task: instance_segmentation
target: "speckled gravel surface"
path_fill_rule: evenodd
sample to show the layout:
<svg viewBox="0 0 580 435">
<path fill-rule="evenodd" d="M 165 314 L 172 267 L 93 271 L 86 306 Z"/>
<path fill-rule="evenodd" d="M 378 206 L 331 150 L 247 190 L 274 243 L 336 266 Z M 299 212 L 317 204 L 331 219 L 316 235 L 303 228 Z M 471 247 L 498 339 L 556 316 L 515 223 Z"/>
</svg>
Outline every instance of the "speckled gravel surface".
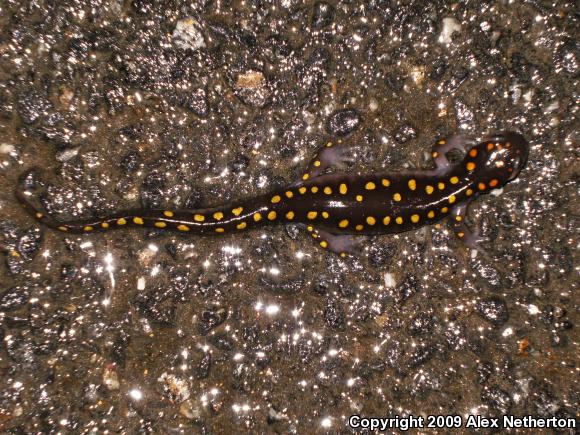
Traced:
<svg viewBox="0 0 580 435">
<path fill-rule="evenodd" d="M 233 432 L 274 433 L 348 432 L 349 415 L 382 416 L 444 414 L 518 415 L 574 417 L 578 411 L 578 230 L 579 226 L 578 179 L 578 13 L 573 2 L 459 2 L 442 6 L 420 1 L 319 2 L 221 1 L 179 2 L 168 0 L 4 1 L 0 5 L 0 426 L 2 433 L 229 433 Z M 528 166 L 517 181 L 471 205 L 469 219 L 489 240 L 480 251 L 469 251 L 454 237 L 447 224 L 400 235 L 368 238 L 359 257 L 343 259 L 317 248 L 301 229 L 279 226 L 242 234 L 203 238 L 134 229 L 82 236 L 67 236 L 37 226 L 12 197 L 21 172 L 37 168 L 25 181 L 49 213 L 62 218 L 103 215 L 115 209 L 134 207 L 196 207 L 251 196 L 297 179 L 315 150 L 329 138 L 342 138 L 356 156 L 352 171 L 429 167 L 428 151 L 436 138 L 459 132 L 480 137 L 503 128 L 522 132 L 532 145 Z"/>
</svg>

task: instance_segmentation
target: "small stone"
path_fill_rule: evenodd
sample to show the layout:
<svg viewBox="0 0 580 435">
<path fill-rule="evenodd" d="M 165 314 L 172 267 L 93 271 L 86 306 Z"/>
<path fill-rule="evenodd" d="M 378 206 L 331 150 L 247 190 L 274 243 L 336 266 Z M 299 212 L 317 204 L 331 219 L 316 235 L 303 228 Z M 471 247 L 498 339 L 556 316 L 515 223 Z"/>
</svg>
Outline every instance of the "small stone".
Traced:
<svg viewBox="0 0 580 435">
<path fill-rule="evenodd" d="M 442 29 L 441 33 L 439 37 L 439 42 L 445 44 L 450 44 L 452 41 L 452 37 L 453 33 L 460 32 L 461 30 L 461 25 L 457 19 L 450 17 L 448 17 L 443 19 L 442 25 Z"/>
<path fill-rule="evenodd" d="M 30 295 L 29 290 L 23 287 L 16 286 L 6 290 L 0 294 L 0 311 L 10 311 L 15 310 L 21 307 L 27 303 L 29 299 Z"/>
<path fill-rule="evenodd" d="M 103 376 L 103 384 L 110 390 L 119 390 L 120 385 L 116 368 L 115 364 L 109 364 L 105 369 Z"/>
<path fill-rule="evenodd" d="M 397 128 L 393 134 L 394 140 L 401 144 L 408 142 L 408 141 L 417 137 L 417 132 L 415 128 L 409 124 L 403 124 Z"/>
<path fill-rule="evenodd" d="M 177 22 L 172 36 L 175 47 L 182 49 L 189 49 L 194 51 L 206 47 L 205 41 L 200 29 L 200 25 L 195 19 L 188 17 Z"/>
<path fill-rule="evenodd" d="M 343 109 L 334 112 L 329 118 L 327 125 L 327 129 L 330 134 L 338 136 L 344 136 L 356 130 L 360 124 L 361 120 L 360 114 L 355 109 Z"/>
<path fill-rule="evenodd" d="M 164 384 L 164 392 L 171 402 L 180 403 L 188 399 L 191 395 L 189 386 L 187 380 L 181 379 L 176 376 L 172 374 L 168 374 L 165 372 L 157 379 Z"/>
<path fill-rule="evenodd" d="M 507 306 L 503 300 L 497 297 L 492 297 L 479 301 L 476 307 L 478 314 L 485 320 L 495 325 L 501 325 L 505 323 L 509 318 Z"/>
<path fill-rule="evenodd" d="M 335 9 L 332 5 L 322 1 L 315 3 L 313 12 L 312 21 L 312 27 L 316 29 L 322 28 L 327 26 L 332 23 L 334 16 Z"/>
<path fill-rule="evenodd" d="M 270 91 L 267 85 L 266 80 L 262 72 L 250 70 L 238 75 L 234 87 L 236 94 L 244 104 L 255 107 L 264 107 L 270 96 Z"/>
</svg>

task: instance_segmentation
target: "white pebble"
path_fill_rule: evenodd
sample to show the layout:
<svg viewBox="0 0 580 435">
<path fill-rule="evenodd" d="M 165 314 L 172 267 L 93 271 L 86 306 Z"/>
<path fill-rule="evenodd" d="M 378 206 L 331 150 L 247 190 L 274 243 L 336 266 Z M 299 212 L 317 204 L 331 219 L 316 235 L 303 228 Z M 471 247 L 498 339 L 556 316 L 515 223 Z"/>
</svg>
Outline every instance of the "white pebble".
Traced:
<svg viewBox="0 0 580 435">
<path fill-rule="evenodd" d="M 11 144 L 5 143 L 1 143 L 0 146 L 0 154 L 10 154 L 15 152 L 16 150 L 15 146 Z"/>
<path fill-rule="evenodd" d="M 179 48 L 186 49 L 197 50 L 206 46 L 204 39 L 199 27 L 199 22 L 190 17 L 178 21 L 172 35 L 174 44 Z"/>
<path fill-rule="evenodd" d="M 396 281 L 392 273 L 386 272 L 384 278 L 385 286 L 388 288 L 392 288 L 396 286 Z"/>
<path fill-rule="evenodd" d="M 457 19 L 451 17 L 443 18 L 443 24 L 441 33 L 439 37 L 439 43 L 450 44 L 452 41 L 452 34 L 456 32 L 461 32 L 461 25 Z"/>
</svg>

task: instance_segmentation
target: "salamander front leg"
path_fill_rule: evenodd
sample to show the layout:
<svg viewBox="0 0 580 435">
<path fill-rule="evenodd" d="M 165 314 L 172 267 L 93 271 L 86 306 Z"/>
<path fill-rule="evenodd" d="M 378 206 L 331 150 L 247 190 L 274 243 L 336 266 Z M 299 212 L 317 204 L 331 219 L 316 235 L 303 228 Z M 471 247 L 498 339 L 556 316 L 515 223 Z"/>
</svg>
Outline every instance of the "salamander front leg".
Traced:
<svg viewBox="0 0 580 435">
<path fill-rule="evenodd" d="M 349 254 L 356 254 L 360 249 L 360 244 L 365 238 L 361 236 L 345 235 L 340 235 L 332 234 L 324 230 L 318 230 L 309 225 L 306 229 L 311 233 L 313 238 L 318 241 L 318 242 L 321 247 L 339 255 L 344 258 Z"/>
<path fill-rule="evenodd" d="M 454 135 L 444 139 L 439 140 L 432 148 L 432 156 L 438 170 L 439 169 L 445 169 L 449 167 L 451 163 L 448 161 L 447 154 L 453 150 L 457 150 L 465 154 L 468 148 L 476 144 L 473 140 L 469 139 L 462 135 Z"/>
<path fill-rule="evenodd" d="M 464 244 L 470 248 L 474 249 L 478 249 L 480 243 L 487 241 L 487 239 L 480 237 L 477 232 L 470 229 L 465 222 L 466 217 L 467 205 L 461 205 L 463 206 L 456 207 L 453 211 L 453 229 L 455 234 L 461 239 Z"/>
<path fill-rule="evenodd" d="M 326 145 L 319 149 L 315 157 L 311 161 L 305 173 L 302 178 L 303 181 L 317 176 L 323 173 L 330 167 L 339 166 L 342 164 L 353 161 L 348 154 L 347 148 L 333 144 L 333 142 L 328 142 Z"/>
</svg>

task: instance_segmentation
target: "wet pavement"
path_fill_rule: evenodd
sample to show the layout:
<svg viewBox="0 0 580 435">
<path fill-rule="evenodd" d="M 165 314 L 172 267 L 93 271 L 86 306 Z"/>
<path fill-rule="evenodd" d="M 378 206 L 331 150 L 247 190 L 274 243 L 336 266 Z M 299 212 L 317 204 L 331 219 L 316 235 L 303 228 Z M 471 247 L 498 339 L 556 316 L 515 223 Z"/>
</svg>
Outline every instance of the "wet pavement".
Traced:
<svg viewBox="0 0 580 435">
<path fill-rule="evenodd" d="M 0 424 L 2 433 L 221 433 L 232 432 L 275 433 L 348 432 L 348 416 L 505 415 L 571 418 L 578 413 L 578 175 L 578 13 L 573 2 L 457 2 L 445 6 L 413 1 L 326 2 L 204 1 L 199 2 L 94 0 L 62 2 L 4 1 L 0 7 Z M 429 150 L 435 139 L 458 132 L 475 136 L 508 129 L 521 132 L 531 143 L 530 162 L 515 182 L 471 204 L 468 221 L 488 240 L 478 252 L 463 247 L 446 223 L 397 236 L 369 237 L 358 256 L 343 259 L 318 248 L 300 227 L 280 226 L 239 234 L 205 238 L 134 229 L 79 236 L 62 234 L 38 226 L 13 199 L 20 173 L 35 168 L 22 182 L 49 214 L 62 218 L 90 217 L 133 207 L 194 208 L 256 195 L 298 179 L 315 150 L 328 140 L 340 138 L 356 157 L 349 172 L 430 167 Z"/>
</svg>

